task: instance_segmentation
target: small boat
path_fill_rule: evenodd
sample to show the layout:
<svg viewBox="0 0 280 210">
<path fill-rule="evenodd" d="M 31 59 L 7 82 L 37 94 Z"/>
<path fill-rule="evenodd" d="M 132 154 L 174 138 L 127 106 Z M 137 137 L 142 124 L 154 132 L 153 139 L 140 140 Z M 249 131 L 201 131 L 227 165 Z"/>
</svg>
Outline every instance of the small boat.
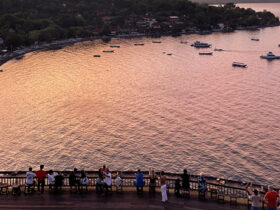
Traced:
<svg viewBox="0 0 280 210">
<path fill-rule="evenodd" d="M 112 45 L 109 47 L 114 48 L 120 48 L 120 46 L 118 45 Z"/>
<path fill-rule="evenodd" d="M 259 39 L 257 38 L 251 38 L 252 41 L 259 41 Z"/>
<path fill-rule="evenodd" d="M 213 55 L 213 52 L 199 52 L 199 55 Z"/>
<path fill-rule="evenodd" d="M 211 44 L 201 42 L 197 41 L 195 42 L 190 46 L 192 46 L 198 48 L 207 48 L 211 47 Z"/>
<path fill-rule="evenodd" d="M 1 70 L 0 68 L 0 72 L 3 72 L 2 68 Z"/>
<path fill-rule="evenodd" d="M 278 47 L 280 47 L 280 44 L 278 44 Z"/>
<path fill-rule="evenodd" d="M 169 56 L 170 56 L 173 54 L 171 53 L 166 54 Z"/>
<path fill-rule="evenodd" d="M 267 55 L 261 55 L 260 57 L 263 59 L 271 60 L 276 59 L 280 59 L 280 56 L 275 56 L 272 52 L 268 52 Z"/>
<path fill-rule="evenodd" d="M 144 43 L 136 43 L 133 45 L 138 46 L 144 46 Z"/>
<path fill-rule="evenodd" d="M 234 67 L 239 67 L 246 68 L 247 66 L 248 65 L 243 63 L 237 62 L 233 62 L 232 65 Z"/>
<path fill-rule="evenodd" d="M 215 48 L 214 51 L 223 51 L 225 50 L 221 49 Z"/>
<path fill-rule="evenodd" d="M 152 41 L 152 43 L 161 43 L 161 41 Z"/>
<path fill-rule="evenodd" d="M 114 53 L 114 50 L 103 50 L 103 53 Z"/>
<path fill-rule="evenodd" d="M 183 44 L 187 44 L 187 41 L 182 41 L 179 43 Z"/>
<path fill-rule="evenodd" d="M 93 57 L 101 57 L 101 55 L 93 55 Z"/>
</svg>

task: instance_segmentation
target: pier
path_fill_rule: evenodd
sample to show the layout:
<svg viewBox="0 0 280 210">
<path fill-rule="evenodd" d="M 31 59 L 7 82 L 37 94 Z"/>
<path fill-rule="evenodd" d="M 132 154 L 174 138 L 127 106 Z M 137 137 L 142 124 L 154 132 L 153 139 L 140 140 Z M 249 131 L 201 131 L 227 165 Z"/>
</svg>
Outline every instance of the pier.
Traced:
<svg viewBox="0 0 280 210">
<path fill-rule="evenodd" d="M 42 206 L 49 209 L 58 209 L 62 208 L 71 209 L 96 209 L 100 208 L 111 209 L 189 209 L 197 210 L 202 209 L 247 209 L 251 203 L 248 199 L 247 193 L 245 189 L 245 183 L 237 181 L 218 179 L 214 177 L 206 177 L 207 182 L 208 194 L 209 199 L 205 200 L 199 198 L 197 179 L 197 175 L 190 175 L 190 189 L 187 193 L 182 191 L 182 197 L 178 198 L 174 196 L 175 180 L 180 177 L 180 174 L 171 173 L 167 173 L 167 189 L 169 200 L 167 204 L 163 204 L 161 201 L 160 187 L 158 179 L 156 183 L 156 193 L 149 193 L 149 181 L 148 172 L 144 172 L 144 179 L 146 183 L 143 193 L 140 195 L 137 194 L 133 182 L 135 179 L 135 171 L 130 171 L 122 172 L 123 188 L 122 192 L 116 192 L 115 181 L 116 172 L 112 171 L 112 190 L 107 196 L 96 194 L 96 187 L 97 171 L 91 171 L 87 172 L 89 183 L 87 191 L 80 193 L 71 193 L 70 190 L 68 177 L 71 172 L 65 171 L 60 172 L 64 175 L 64 184 L 62 188 L 59 192 L 53 192 L 48 189 L 48 178 L 45 179 L 46 184 L 45 188 L 46 192 L 41 195 L 37 191 L 32 194 L 24 195 L 24 188 L 26 181 L 25 172 L 0 172 L 0 178 L 1 196 L 0 209 L 35 209 Z M 11 194 L 14 185 L 19 185 L 21 189 L 21 195 L 13 196 Z M 261 194 L 265 194 L 265 187 L 260 185 L 254 185 L 253 187 L 259 190 Z M 265 204 L 261 205 L 264 209 Z"/>
</svg>

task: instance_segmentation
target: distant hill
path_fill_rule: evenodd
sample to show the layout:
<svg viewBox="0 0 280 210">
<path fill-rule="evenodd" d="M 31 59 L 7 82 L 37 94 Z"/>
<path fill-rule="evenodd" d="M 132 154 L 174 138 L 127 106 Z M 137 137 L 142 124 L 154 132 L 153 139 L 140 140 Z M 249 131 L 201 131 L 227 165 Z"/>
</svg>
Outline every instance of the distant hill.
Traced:
<svg viewBox="0 0 280 210">
<path fill-rule="evenodd" d="M 191 0 L 192 2 L 205 3 L 218 4 L 222 4 L 231 2 L 236 3 L 280 3 L 280 0 Z"/>
</svg>

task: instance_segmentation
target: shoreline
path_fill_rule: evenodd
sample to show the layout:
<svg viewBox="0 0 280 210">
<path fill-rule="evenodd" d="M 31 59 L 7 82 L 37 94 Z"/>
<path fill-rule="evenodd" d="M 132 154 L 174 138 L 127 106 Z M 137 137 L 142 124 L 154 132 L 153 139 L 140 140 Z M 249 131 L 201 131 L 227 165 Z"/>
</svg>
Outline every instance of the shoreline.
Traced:
<svg viewBox="0 0 280 210">
<path fill-rule="evenodd" d="M 111 39 L 116 38 L 125 39 L 129 39 L 147 37 L 158 39 L 162 36 L 170 36 L 177 37 L 183 35 L 199 34 L 200 35 L 208 35 L 214 33 L 232 33 L 236 31 L 245 30 L 250 31 L 255 30 L 259 30 L 262 28 L 275 27 L 280 26 L 280 24 L 276 25 L 264 26 L 237 27 L 235 30 L 231 29 L 230 30 L 224 29 L 225 30 L 219 29 L 215 30 L 215 29 L 207 31 L 202 31 L 194 30 L 186 32 L 183 32 L 179 34 L 169 34 L 171 33 L 165 34 L 163 33 L 155 35 L 156 34 L 145 34 L 141 33 L 129 34 L 115 35 L 101 36 L 97 36 L 81 38 L 73 38 L 58 40 L 49 43 L 45 43 L 23 47 L 14 51 L 4 53 L 2 56 L 0 53 L 0 67 L 7 62 L 14 59 L 21 60 L 24 56 L 24 55 L 32 52 L 39 51 L 58 50 L 64 47 L 73 45 L 77 43 L 88 41 L 102 40 L 105 42 L 110 42 Z"/>
</svg>

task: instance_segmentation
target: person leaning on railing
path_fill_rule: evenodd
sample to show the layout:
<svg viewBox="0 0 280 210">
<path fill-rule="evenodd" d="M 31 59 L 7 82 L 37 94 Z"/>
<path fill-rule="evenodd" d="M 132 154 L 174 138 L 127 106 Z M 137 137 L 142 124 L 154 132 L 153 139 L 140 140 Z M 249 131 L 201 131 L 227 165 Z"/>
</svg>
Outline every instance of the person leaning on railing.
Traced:
<svg viewBox="0 0 280 210">
<path fill-rule="evenodd" d="M 38 179 L 38 190 L 40 193 L 44 193 L 45 180 L 46 174 L 46 172 L 42 169 L 44 169 L 44 165 L 40 165 L 40 170 L 36 171 L 36 176 Z M 40 189 L 41 186 L 41 191 Z"/>
<path fill-rule="evenodd" d="M 151 169 L 150 168 L 149 175 L 150 182 L 149 185 L 149 192 L 155 192 L 156 186 L 156 182 L 157 176 L 156 178 L 155 171 Z"/>
<path fill-rule="evenodd" d="M 139 168 L 138 171 L 135 175 L 136 177 L 136 181 L 134 181 L 134 185 L 136 186 L 137 190 L 138 193 L 143 191 L 143 186 L 145 185 L 145 181 L 143 179 L 143 174 Z"/>
<path fill-rule="evenodd" d="M 49 189 L 53 189 L 53 188 L 55 184 L 55 179 L 53 170 L 50 170 L 47 176 L 48 177 Z"/>
<path fill-rule="evenodd" d="M 207 194 L 208 188 L 207 190 L 206 180 L 203 173 L 200 173 L 200 176 L 198 178 L 198 189 L 199 193 L 204 194 L 204 198 L 208 197 L 207 196 Z"/>
<path fill-rule="evenodd" d="M 69 183 L 71 191 L 72 191 L 73 186 L 75 188 L 75 192 L 79 191 L 80 189 L 80 181 L 77 176 L 77 170 L 78 172 L 77 168 L 73 168 L 75 169 L 70 173 L 69 179 Z"/>
<path fill-rule="evenodd" d="M 29 170 L 26 174 L 26 182 L 28 189 L 27 189 L 28 191 L 26 192 L 30 193 L 31 186 L 32 188 L 34 185 L 34 181 L 35 173 L 32 172 L 32 167 L 29 167 Z"/>
</svg>

